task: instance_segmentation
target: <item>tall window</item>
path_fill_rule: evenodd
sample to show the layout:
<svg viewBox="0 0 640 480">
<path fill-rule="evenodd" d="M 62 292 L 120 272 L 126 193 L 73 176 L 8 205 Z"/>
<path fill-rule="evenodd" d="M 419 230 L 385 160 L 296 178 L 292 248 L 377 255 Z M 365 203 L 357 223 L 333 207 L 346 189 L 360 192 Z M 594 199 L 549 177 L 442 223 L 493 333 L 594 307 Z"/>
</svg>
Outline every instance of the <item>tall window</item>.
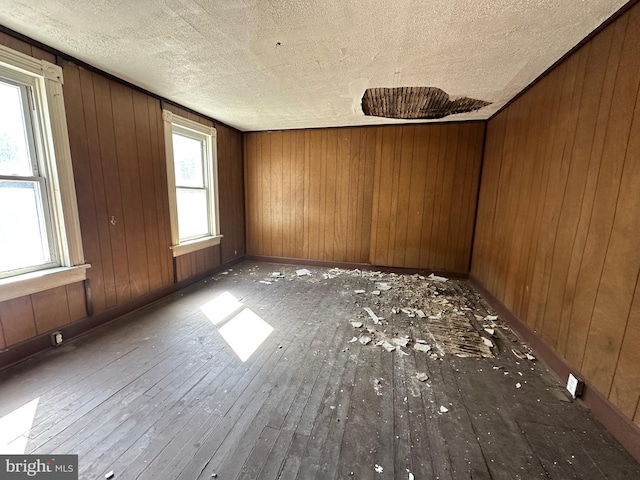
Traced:
<svg viewBox="0 0 640 480">
<path fill-rule="evenodd" d="M 169 188 L 169 197 L 171 216 L 173 252 L 175 256 L 220 243 L 218 215 L 217 186 L 216 133 L 214 129 L 175 115 L 165 109 L 163 116 L 165 123 L 165 134 Z"/>
<path fill-rule="evenodd" d="M 0 251 L 6 253 L 0 257 L 0 276 L 8 276 L 36 269 L 46 268 L 57 264 L 57 247 L 50 220 L 52 216 L 49 204 L 49 185 L 45 174 L 47 170 L 40 160 L 42 156 L 37 118 L 38 112 L 34 109 L 33 94 L 34 88 L 29 79 L 3 72 L 0 75 L 0 103 L 3 107 L 0 116 L 0 205 L 4 205 L 0 212 Z"/>
<path fill-rule="evenodd" d="M 81 240 L 62 89 L 62 69 L 58 66 L 14 51 L 4 46 L 0 47 L 0 301 L 84 279 L 85 269 Z"/>
</svg>

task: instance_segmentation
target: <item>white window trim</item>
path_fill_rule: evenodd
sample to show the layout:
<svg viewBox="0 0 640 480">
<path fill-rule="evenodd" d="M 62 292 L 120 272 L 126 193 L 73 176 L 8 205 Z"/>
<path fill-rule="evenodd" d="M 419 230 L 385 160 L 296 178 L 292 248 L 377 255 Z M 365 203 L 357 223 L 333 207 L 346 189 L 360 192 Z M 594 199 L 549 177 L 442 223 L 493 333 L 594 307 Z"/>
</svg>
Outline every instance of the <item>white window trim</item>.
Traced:
<svg viewBox="0 0 640 480">
<path fill-rule="evenodd" d="M 172 240 L 171 250 L 174 257 L 182 255 L 219 244 L 221 239 L 219 220 L 218 170 L 217 159 L 217 132 L 215 128 L 209 127 L 177 115 L 168 110 L 163 110 L 166 162 L 167 167 L 170 220 Z M 211 165 L 208 169 L 208 183 L 213 190 L 211 197 L 214 208 L 210 210 L 211 214 L 210 224 L 214 226 L 214 232 L 210 235 L 181 243 L 179 239 L 176 188 L 173 152 L 172 129 L 173 124 L 211 137 L 210 145 Z"/>
<path fill-rule="evenodd" d="M 86 269 L 91 266 L 85 263 L 76 196 L 69 140 L 63 94 L 63 73 L 61 67 L 46 61 L 37 59 L 0 45 L 0 65 L 7 69 L 23 73 L 34 78 L 38 89 L 37 101 L 39 110 L 44 113 L 42 122 L 45 133 L 43 140 L 43 147 L 50 170 L 48 174 L 52 196 L 56 199 L 56 205 L 52 206 L 53 222 L 57 224 L 58 240 L 61 267 L 5 278 L 0 283 L 0 301 L 26 295 L 58 286 L 86 279 Z"/>
</svg>

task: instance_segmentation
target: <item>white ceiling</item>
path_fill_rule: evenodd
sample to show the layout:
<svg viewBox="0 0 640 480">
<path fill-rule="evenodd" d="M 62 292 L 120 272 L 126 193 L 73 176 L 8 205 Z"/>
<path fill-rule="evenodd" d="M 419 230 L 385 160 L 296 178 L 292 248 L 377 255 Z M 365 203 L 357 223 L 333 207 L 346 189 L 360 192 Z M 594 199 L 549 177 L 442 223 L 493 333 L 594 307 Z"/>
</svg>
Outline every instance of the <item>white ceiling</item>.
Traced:
<svg viewBox="0 0 640 480">
<path fill-rule="evenodd" d="M 623 5 L 626 0 L 394 0 L 212 0 L 0 0 L 0 24 L 33 38 L 157 94 L 245 131 L 334 126 L 401 123 L 408 121 L 363 116 L 360 104 L 362 94 L 367 87 L 429 86 L 441 88 L 454 97 L 466 96 L 494 103 L 475 112 L 450 116 L 443 120 L 486 119 Z"/>
</svg>

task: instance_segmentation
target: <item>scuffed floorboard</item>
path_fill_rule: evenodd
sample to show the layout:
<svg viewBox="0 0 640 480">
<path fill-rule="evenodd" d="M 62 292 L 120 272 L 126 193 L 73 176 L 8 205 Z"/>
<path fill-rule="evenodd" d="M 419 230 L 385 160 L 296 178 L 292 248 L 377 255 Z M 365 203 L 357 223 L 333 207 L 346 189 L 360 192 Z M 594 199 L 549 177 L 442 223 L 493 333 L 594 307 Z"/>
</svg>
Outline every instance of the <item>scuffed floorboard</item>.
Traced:
<svg viewBox="0 0 640 480">
<path fill-rule="evenodd" d="M 0 373 L 0 422 L 22 418 L 0 432 L 0 451 L 79 454 L 80 479 L 96 479 L 113 470 L 116 479 L 399 479 L 640 479 L 640 467 L 585 409 L 565 396 L 562 386 L 465 281 L 350 270 L 301 267 L 247 262 L 96 330 L 57 349 L 46 352 Z"/>
</svg>

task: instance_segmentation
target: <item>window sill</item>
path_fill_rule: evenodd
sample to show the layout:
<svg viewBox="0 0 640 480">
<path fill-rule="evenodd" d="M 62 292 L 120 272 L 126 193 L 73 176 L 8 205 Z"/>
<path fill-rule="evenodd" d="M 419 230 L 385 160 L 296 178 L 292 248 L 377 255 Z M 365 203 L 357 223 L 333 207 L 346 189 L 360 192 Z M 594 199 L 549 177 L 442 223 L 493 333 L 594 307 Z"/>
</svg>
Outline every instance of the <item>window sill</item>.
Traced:
<svg viewBox="0 0 640 480">
<path fill-rule="evenodd" d="M 220 235 L 214 236 L 209 236 L 190 241 L 184 242 L 178 245 L 171 246 L 173 257 L 176 257 L 206 248 L 220 244 L 221 238 L 224 236 Z"/>
<path fill-rule="evenodd" d="M 86 270 L 91 267 L 90 263 L 72 267 L 58 267 L 0 279 L 0 302 L 24 296 L 65 285 L 66 285 L 86 280 Z"/>
</svg>

